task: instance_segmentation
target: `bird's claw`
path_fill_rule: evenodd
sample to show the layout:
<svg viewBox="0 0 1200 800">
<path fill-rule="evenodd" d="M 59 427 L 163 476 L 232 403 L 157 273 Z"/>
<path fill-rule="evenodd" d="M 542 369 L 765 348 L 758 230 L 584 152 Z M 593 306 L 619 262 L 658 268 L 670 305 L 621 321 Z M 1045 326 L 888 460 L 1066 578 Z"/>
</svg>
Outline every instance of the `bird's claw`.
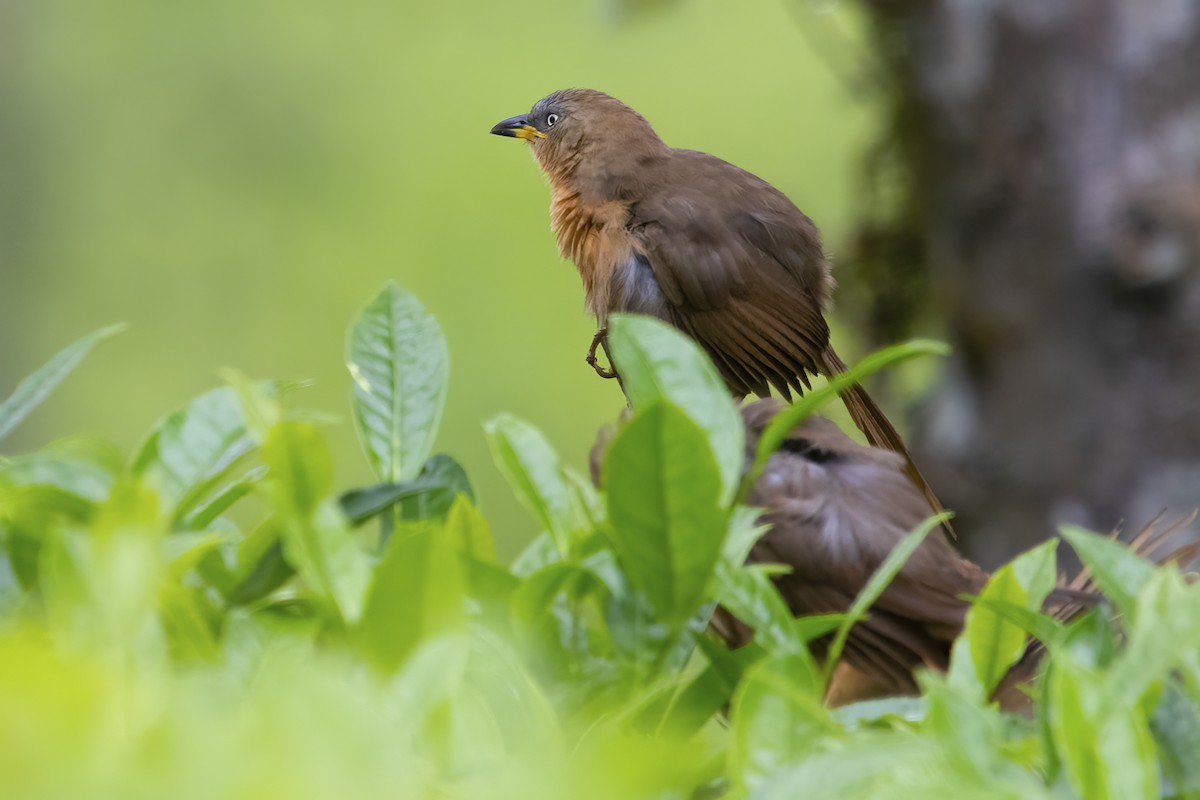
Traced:
<svg viewBox="0 0 1200 800">
<path fill-rule="evenodd" d="M 599 363 L 597 356 L 597 349 L 603 347 L 607 356 L 608 354 L 606 342 L 607 328 L 601 328 L 595 334 L 585 357 L 586 363 L 601 377 L 607 379 L 612 379 L 618 377 L 616 370 L 610 366 L 607 368 Z M 611 356 L 609 360 L 611 364 Z"/>
</svg>

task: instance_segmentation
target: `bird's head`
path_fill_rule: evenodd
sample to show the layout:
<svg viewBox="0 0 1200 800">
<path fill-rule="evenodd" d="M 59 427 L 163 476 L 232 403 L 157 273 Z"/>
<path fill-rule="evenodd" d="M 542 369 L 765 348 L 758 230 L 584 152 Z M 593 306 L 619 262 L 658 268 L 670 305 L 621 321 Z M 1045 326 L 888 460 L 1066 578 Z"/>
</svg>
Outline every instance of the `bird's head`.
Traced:
<svg viewBox="0 0 1200 800">
<path fill-rule="evenodd" d="M 529 142 L 540 166 L 554 180 L 567 178 L 581 171 L 586 174 L 601 168 L 609 174 L 636 167 L 638 158 L 654 154 L 665 146 L 645 119 L 633 109 L 607 94 L 592 89 L 565 89 L 553 93 L 536 102 L 529 112 L 502 120 L 490 129 L 492 134 L 523 139 Z"/>
</svg>

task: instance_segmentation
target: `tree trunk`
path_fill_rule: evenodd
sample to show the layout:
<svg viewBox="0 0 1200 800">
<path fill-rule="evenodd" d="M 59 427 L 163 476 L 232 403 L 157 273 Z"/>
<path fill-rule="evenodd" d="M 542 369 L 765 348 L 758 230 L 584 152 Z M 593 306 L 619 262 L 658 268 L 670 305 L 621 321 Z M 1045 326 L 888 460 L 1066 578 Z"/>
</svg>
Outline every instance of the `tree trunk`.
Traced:
<svg viewBox="0 0 1200 800">
<path fill-rule="evenodd" d="M 971 555 L 988 565 L 1054 533 L 1056 523 L 1071 521 L 1097 529 L 1136 528 L 1164 509 L 1180 516 L 1200 504 L 1200 4 L 1186 0 L 867 0 L 887 71 L 899 81 L 895 134 L 907 187 L 899 214 L 903 244 L 886 252 L 912 255 L 911 262 L 890 264 L 907 282 L 927 280 L 929 311 L 945 321 L 955 356 L 916 425 L 917 457 L 947 506 L 959 510 L 957 526 Z M 873 319 L 892 338 L 912 317 L 887 291 L 875 295 Z"/>
</svg>

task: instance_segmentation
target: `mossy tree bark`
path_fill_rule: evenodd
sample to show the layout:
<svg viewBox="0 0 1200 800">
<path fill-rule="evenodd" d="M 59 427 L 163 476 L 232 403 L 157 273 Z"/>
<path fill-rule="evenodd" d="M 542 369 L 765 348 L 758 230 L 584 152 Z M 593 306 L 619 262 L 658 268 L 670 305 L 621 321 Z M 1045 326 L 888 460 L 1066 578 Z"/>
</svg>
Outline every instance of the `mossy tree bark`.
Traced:
<svg viewBox="0 0 1200 800">
<path fill-rule="evenodd" d="M 1182 514 L 1200 504 L 1200 5 L 1186 0 L 864 0 L 876 26 L 878 51 L 897 84 L 893 132 L 906 188 L 896 220 L 901 234 L 882 250 L 906 285 L 928 286 L 926 311 L 945 320 L 955 358 L 920 418 L 915 437 L 917 457 L 947 506 L 957 509 L 969 553 L 987 565 L 1054 532 L 1056 522 L 1073 521 L 1098 529 L 1139 526 L 1164 508 Z M 916 313 L 884 287 L 870 316 L 879 334 L 895 337 Z"/>
</svg>

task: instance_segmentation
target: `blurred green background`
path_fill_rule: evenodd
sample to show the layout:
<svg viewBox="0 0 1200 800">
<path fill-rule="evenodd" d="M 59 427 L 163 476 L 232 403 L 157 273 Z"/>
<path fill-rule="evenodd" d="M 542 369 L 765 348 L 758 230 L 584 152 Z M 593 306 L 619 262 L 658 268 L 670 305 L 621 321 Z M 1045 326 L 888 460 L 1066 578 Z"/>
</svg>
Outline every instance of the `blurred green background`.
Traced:
<svg viewBox="0 0 1200 800">
<path fill-rule="evenodd" d="M 338 414 L 343 421 L 331 432 L 341 488 L 370 480 L 349 418 L 342 338 L 351 315 L 391 277 L 418 295 L 440 319 L 451 349 L 451 393 L 438 447 L 465 462 L 502 544 L 510 551 L 534 531 L 490 463 L 480 423 L 504 409 L 542 426 L 569 463 L 582 468 L 598 427 L 614 418 L 624 403 L 615 382 L 599 380 L 581 360 L 594 329 L 573 266 L 558 259 L 548 225 L 546 188 L 523 143 L 487 135 L 489 127 L 558 87 L 588 86 L 608 91 L 642 111 L 669 143 L 711 152 L 772 180 L 818 222 L 834 255 L 852 220 L 861 152 L 874 133 L 877 110 L 842 83 L 829 63 L 861 44 L 861 25 L 845 5 L 705 0 L 655 4 L 635 15 L 605 0 L 442 3 L 286 0 L 216 0 L 194 4 L 123 0 L 19 0 L 0 7 L 0 395 L 59 348 L 86 331 L 119 320 L 133 329 L 103 347 L 7 444 L 17 452 L 72 433 L 98 433 L 130 449 L 157 417 L 220 381 L 217 370 L 230 365 L 257 377 L 314 380 L 303 404 Z"/>
</svg>

